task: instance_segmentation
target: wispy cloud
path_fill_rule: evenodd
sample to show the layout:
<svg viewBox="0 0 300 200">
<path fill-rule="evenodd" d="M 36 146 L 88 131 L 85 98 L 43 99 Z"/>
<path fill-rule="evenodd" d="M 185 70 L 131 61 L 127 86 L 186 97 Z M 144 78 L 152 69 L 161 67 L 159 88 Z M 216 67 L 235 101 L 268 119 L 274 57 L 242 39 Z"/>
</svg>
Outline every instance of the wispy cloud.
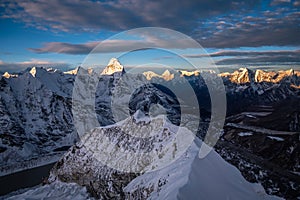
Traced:
<svg viewBox="0 0 300 200">
<path fill-rule="evenodd" d="M 291 3 L 291 0 L 272 0 L 271 5 L 276 5 L 280 4 Z"/>
<path fill-rule="evenodd" d="M 277 56 L 271 56 L 273 57 L 265 56 L 262 56 L 258 57 L 245 57 L 231 58 L 223 59 L 219 61 L 215 61 L 217 62 L 214 64 L 221 65 L 294 65 L 292 64 L 300 65 L 300 58 L 298 57 Z"/>
<path fill-rule="evenodd" d="M 300 6 L 300 1 L 299 0 L 295 0 L 293 4 L 296 8 L 297 7 Z"/>
<path fill-rule="evenodd" d="M 197 24 L 197 20 L 201 18 L 226 12 L 232 10 L 236 10 L 241 7 L 238 5 L 251 6 L 258 0 L 250 1 L 239 1 L 235 0 L 221 1 L 202 0 L 197 2 L 190 0 L 182 2 L 158 1 L 134 0 L 100 1 L 95 1 L 69 0 L 63 1 L 55 0 L 49 1 L 45 0 L 29 1 L 18 1 L 16 0 L 3 3 L 5 7 L 5 13 L 1 16 L 21 20 L 34 26 L 39 25 L 61 31 L 69 31 L 81 29 L 82 31 L 101 30 L 105 29 L 114 30 L 121 30 L 143 26 L 160 26 L 176 28 L 190 29 Z"/>
<path fill-rule="evenodd" d="M 59 32 L 99 32 L 108 30 L 116 32 L 138 27 L 151 26 L 157 26 L 169 28 L 177 30 L 189 35 L 198 41 L 204 48 L 224 48 L 247 47 L 274 46 L 300 46 L 300 14 L 299 10 L 300 0 L 269 0 L 267 8 L 260 6 L 261 0 L 234 0 L 220 1 L 202 0 L 198 1 L 190 0 L 178 2 L 163 1 L 129 0 L 101 1 L 66 0 L 64 1 L 54 0 L 50 1 L 44 0 L 28 1 L 8 0 L 10 1 L 3 1 L 0 6 L 3 11 L 0 15 L 3 18 L 8 18 L 23 22 L 27 25 L 38 29 Z M 58 42 L 50 42 L 39 48 L 31 48 L 30 50 L 39 53 L 54 52 L 68 54 L 85 54 L 95 47 L 96 42 L 91 42 L 83 44 L 77 44 Z M 112 44 L 108 48 L 107 52 L 116 51 Z M 137 42 L 134 44 L 129 42 L 128 46 L 133 45 L 141 45 Z M 122 48 L 126 49 L 126 45 L 121 43 Z"/>
<path fill-rule="evenodd" d="M 65 63 L 61 62 L 53 62 L 45 60 L 33 59 L 29 59 L 31 60 L 21 62 L 9 63 L 1 61 L 0 62 L 0 70 L 2 73 L 7 71 L 8 72 L 19 72 L 33 66 L 49 68 L 47 67 L 53 67 L 53 68 L 65 70 L 71 67 L 70 64 Z"/>
<path fill-rule="evenodd" d="M 66 43 L 60 42 L 53 42 L 45 43 L 42 47 L 38 48 L 29 48 L 29 50 L 38 53 L 59 53 L 76 55 L 83 54 L 95 53 L 103 53 L 124 52 L 128 51 L 139 50 L 147 48 L 155 48 L 174 49 L 178 49 L 195 48 L 199 47 L 188 38 L 184 36 L 179 34 L 174 35 L 170 35 L 168 29 L 161 29 L 162 31 L 154 36 L 152 34 L 156 33 L 148 33 L 153 29 L 140 29 L 135 32 L 124 33 L 123 37 L 130 37 L 134 36 L 134 39 L 111 39 L 99 42 L 98 41 L 90 42 L 79 44 Z M 98 46 L 96 45 L 101 45 L 97 48 L 94 48 Z"/>
<path fill-rule="evenodd" d="M 18 62 L 17 64 L 33 65 L 44 65 L 53 64 L 52 62 L 44 60 L 35 59 L 31 59 L 28 61 Z"/>
<path fill-rule="evenodd" d="M 269 51 L 231 51 L 227 50 L 229 51 L 219 51 L 208 54 L 199 54 L 185 55 L 185 57 L 193 58 L 202 57 L 208 57 L 206 56 L 214 57 L 233 56 L 250 56 L 248 57 L 255 56 L 278 56 L 299 57 L 300 59 L 300 50 L 287 50 Z"/>
<path fill-rule="evenodd" d="M 277 51 L 221 51 L 215 52 L 208 54 L 199 54 L 185 55 L 185 57 L 192 58 L 196 58 L 207 57 L 209 56 L 213 58 L 217 58 L 220 57 L 220 59 L 215 59 L 217 65 L 225 65 L 248 64 L 259 64 L 266 65 L 270 63 L 275 64 L 273 63 L 282 64 L 290 64 L 295 63 L 300 64 L 300 50 L 279 50 Z"/>
<path fill-rule="evenodd" d="M 278 9 L 270 13 L 263 13 L 268 16 L 263 15 L 256 17 L 248 16 L 244 16 L 240 14 L 233 14 L 229 16 L 221 18 L 214 22 L 211 22 L 205 26 L 203 24 L 204 29 L 198 31 L 196 38 L 205 38 L 198 41 L 205 47 L 220 48 L 251 47 L 270 46 L 300 46 L 300 41 L 298 36 L 300 33 L 300 12 L 288 12 L 282 9 Z M 221 24 L 219 22 L 227 22 Z"/>
<path fill-rule="evenodd" d="M 44 46 L 40 48 L 29 48 L 29 50 L 30 50 L 37 53 L 56 53 L 71 54 L 75 55 L 82 54 L 87 54 L 92 51 L 92 49 L 96 47 L 98 43 L 99 42 L 91 42 L 83 44 L 75 44 L 59 42 L 51 42 L 44 44 Z"/>
</svg>

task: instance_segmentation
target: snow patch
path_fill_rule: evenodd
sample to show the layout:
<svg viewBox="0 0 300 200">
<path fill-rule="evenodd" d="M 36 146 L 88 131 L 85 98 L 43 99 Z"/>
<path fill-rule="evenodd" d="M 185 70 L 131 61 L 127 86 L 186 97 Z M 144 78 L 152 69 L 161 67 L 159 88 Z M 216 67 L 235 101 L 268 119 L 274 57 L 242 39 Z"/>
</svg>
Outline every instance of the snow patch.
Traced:
<svg viewBox="0 0 300 200">
<path fill-rule="evenodd" d="M 228 163 L 219 155 L 215 151 L 211 151 L 205 158 L 201 159 L 197 156 L 201 145 L 206 145 L 197 138 L 185 154 L 183 154 L 180 158 L 170 165 L 162 169 L 144 174 L 134 179 L 125 187 L 124 191 L 130 194 L 128 198 L 143 199 L 208 199 L 261 199 L 281 199 L 277 197 L 267 195 L 261 185 L 247 182 L 238 170 L 238 169 Z"/>
<path fill-rule="evenodd" d="M 254 134 L 251 132 L 241 132 L 237 134 L 242 137 L 245 136 L 251 136 Z"/>
<path fill-rule="evenodd" d="M 267 137 L 273 140 L 280 141 L 284 141 L 284 139 L 280 137 L 269 136 Z"/>
</svg>

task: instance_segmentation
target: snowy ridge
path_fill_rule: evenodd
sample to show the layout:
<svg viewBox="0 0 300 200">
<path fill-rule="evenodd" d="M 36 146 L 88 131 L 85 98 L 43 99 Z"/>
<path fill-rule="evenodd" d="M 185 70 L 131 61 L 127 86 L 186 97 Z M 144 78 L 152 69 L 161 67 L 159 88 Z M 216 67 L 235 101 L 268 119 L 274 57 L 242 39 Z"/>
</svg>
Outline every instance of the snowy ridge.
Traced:
<svg viewBox="0 0 300 200">
<path fill-rule="evenodd" d="M 170 165 L 163 169 L 141 175 L 130 182 L 123 190 L 128 194 L 127 199 L 157 199 L 161 200 L 168 199 L 219 199 L 245 199 L 279 199 L 281 198 L 267 195 L 264 190 L 260 185 L 247 182 L 236 168 L 232 166 L 225 161 L 213 150 L 208 156 L 203 159 L 199 159 L 198 154 L 201 143 L 199 139 L 196 139 L 195 141 L 185 154 L 179 159 Z"/>
<path fill-rule="evenodd" d="M 156 152 L 161 153 L 161 144 L 166 145 L 165 142 L 170 142 L 174 134 L 175 127 L 168 129 L 159 130 L 159 126 L 154 122 L 156 126 L 153 126 L 156 137 L 147 138 L 147 142 L 129 135 L 130 131 L 137 130 L 140 124 L 148 120 L 141 120 L 135 125 L 134 119 L 128 119 L 113 125 L 95 129 L 84 142 L 82 142 L 74 147 L 56 164 L 51 173 L 49 180 L 51 182 L 58 180 L 69 182 L 74 182 L 87 187 L 89 191 L 93 190 L 93 195 L 98 198 L 131 199 L 170 199 L 183 198 L 194 199 L 200 197 L 207 199 L 218 199 L 226 196 L 231 199 L 279 199 L 274 197 L 266 195 L 262 187 L 248 182 L 245 180 L 237 169 L 226 162 L 213 150 L 205 159 L 199 159 L 198 155 L 200 146 L 203 145 L 197 137 L 183 154 L 164 168 L 142 174 L 137 174 L 119 171 L 103 164 L 105 160 L 99 159 L 97 151 L 101 149 L 103 144 L 103 135 L 109 138 L 112 143 L 123 149 L 124 156 L 127 151 L 132 151 L 131 155 L 127 162 L 122 161 L 122 167 L 143 165 L 151 167 L 157 165 L 145 160 L 140 160 L 134 157 L 136 150 L 159 150 Z M 105 146 L 109 151 L 105 153 L 107 160 L 114 160 L 116 157 L 122 159 L 109 146 Z M 174 159 L 172 154 L 162 154 L 160 159 L 165 156 Z M 160 123 L 161 116 L 152 119 Z M 188 135 L 190 131 L 185 128 L 184 133 Z"/>
</svg>

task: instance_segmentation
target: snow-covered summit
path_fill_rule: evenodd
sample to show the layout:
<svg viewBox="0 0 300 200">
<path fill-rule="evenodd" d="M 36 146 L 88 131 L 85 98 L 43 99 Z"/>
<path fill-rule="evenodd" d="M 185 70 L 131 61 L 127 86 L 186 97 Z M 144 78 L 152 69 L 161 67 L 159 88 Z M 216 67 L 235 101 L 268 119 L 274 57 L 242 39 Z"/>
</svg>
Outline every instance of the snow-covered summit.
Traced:
<svg viewBox="0 0 300 200">
<path fill-rule="evenodd" d="M 154 118 L 148 123 L 137 122 L 133 120 L 134 116 L 114 125 L 105 127 L 95 128 L 90 135 L 71 149 L 57 164 L 52 171 L 49 180 L 51 182 L 59 180 L 69 182 L 75 182 L 88 188 L 98 199 L 197 199 L 200 197 L 204 199 L 220 199 L 225 196 L 231 199 L 277 199 L 267 195 L 262 187 L 259 187 L 246 181 L 237 169 L 226 162 L 213 150 L 206 158 L 202 159 L 198 157 L 199 149 L 201 145 L 205 145 L 197 138 L 191 137 L 190 145 L 183 151 L 183 147 L 180 143 L 188 138 L 192 134 L 189 129 L 183 128 L 182 131 L 183 137 L 177 140 L 173 138 L 181 134 L 179 127 L 167 123 L 163 124 L 162 117 L 158 116 Z M 151 137 L 134 137 L 136 130 L 152 131 Z M 124 167 L 132 169 L 140 168 L 147 169 L 154 169 L 141 174 L 131 172 L 123 171 Z M 157 165 L 172 160 L 163 168 L 157 168 Z M 155 157 L 145 157 L 138 152 L 149 154 L 154 153 Z M 111 145 L 106 145 L 105 138 L 109 138 Z M 139 111 L 135 114 L 142 114 Z M 175 156 L 180 152 L 178 157 Z"/>
<path fill-rule="evenodd" d="M 11 74 L 7 72 L 5 72 L 2 76 L 6 78 L 17 77 L 19 76 L 16 74 Z"/>
<path fill-rule="evenodd" d="M 119 59 L 113 58 L 109 61 L 109 63 L 108 64 L 102 72 L 101 75 L 111 75 L 117 72 L 125 73 L 125 69 L 124 69 L 123 65 L 121 65 L 119 61 L 117 60 Z"/>
<path fill-rule="evenodd" d="M 143 72 L 143 75 L 147 78 L 145 79 L 150 80 L 155 77 L 165 79 L 163 80 L 169 81 L 173 80 L 175 76 L 175 74 L 170 72 L 168 69 L 166 70 L 160 75 L 152 71 L 149 71 Z"/>
<path fill-rule="evenodd" d="M 257 82 L 268 82 L 277 83 L 288 77 L 290 78 L 294 76 L 299 76 L 300 78 L 300 71 L 297 71 L 292 69 L 288 70 L 272 71 L 266 71 L 258 69 L 256 70 L 251 70 L 247 68 L 239 68 L 241 69 L 235 71 L 232 73 L 227 72 L 223 73 L 221 73 L 218 75 L 224 78 L 227 78 L 233 83 L 241 84 Z"/>
<path fill-rule="evenodd" d="M 73 75 L 77 75 L 79 72 L 83 70 L 84 72 L 86 70 L 88 74 L 92 74 L 93 72 L 93 68 L 88 68 L 86 69 L 80 66 L 78 67 L 77 67 L 74 69 L 68 71 L 62 72 L 65 74 Z"/>
</svg>

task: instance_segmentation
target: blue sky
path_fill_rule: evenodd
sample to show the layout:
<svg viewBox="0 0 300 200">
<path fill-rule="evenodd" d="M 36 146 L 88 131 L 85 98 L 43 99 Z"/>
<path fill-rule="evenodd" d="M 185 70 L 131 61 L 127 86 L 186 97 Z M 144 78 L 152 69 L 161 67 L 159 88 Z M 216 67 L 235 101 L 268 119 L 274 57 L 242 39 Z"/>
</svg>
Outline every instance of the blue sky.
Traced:
<svg viewBox="0 0 300 200">
<path fill-rule="evenodd" d="M 181 32 L 199 42 L 205 49 L 218 66 L 260 66 L 271 65 L 279 67 L 288 66 L 298 69 L 300 61 L 300 0 L 271 0 L 267 1 L 251 0 L 226 0 L 174 1 L 150 1 L 136 0 L 94 1 L 70 0 L 60 1 L 56 0 L 50 1 L 43 0 L 31 1 L 12 1 L 0 1 L 0 21 L 1 25 L 0 38 L 1 47 L 0 52 L 0 71 L 19 71 L 34 65 L 41 66 L 50 66 L 64 69 L 73 68 L 81 64 L 90 51 L 100 42 L 120 32 L 139 27 L 160 27 L 167 28 Z M 158 62 L 165 60 L 167 64 L 179 67 L 185 63 L 172 58 L 173 56 L 162 51 L 143 50 L 123 58 L 123 63 L 130 65 L 137 65 L 146 62 Z M 171 43 L 167 43 L 166 48 L 179 53 L 191 59 L 203 58 L 203 52 L 193 51 L 193 49 L 176 47 Z M 128 35 L 124 40 L 129 40 L 126 44 L 119 44 L 125 46 L 136 45 L 135 40 L 141 40 Z M 119 51 L 118 47 L 109 46 L 106 51 L 100 53 L 108 55 Z"/>
</svg>

